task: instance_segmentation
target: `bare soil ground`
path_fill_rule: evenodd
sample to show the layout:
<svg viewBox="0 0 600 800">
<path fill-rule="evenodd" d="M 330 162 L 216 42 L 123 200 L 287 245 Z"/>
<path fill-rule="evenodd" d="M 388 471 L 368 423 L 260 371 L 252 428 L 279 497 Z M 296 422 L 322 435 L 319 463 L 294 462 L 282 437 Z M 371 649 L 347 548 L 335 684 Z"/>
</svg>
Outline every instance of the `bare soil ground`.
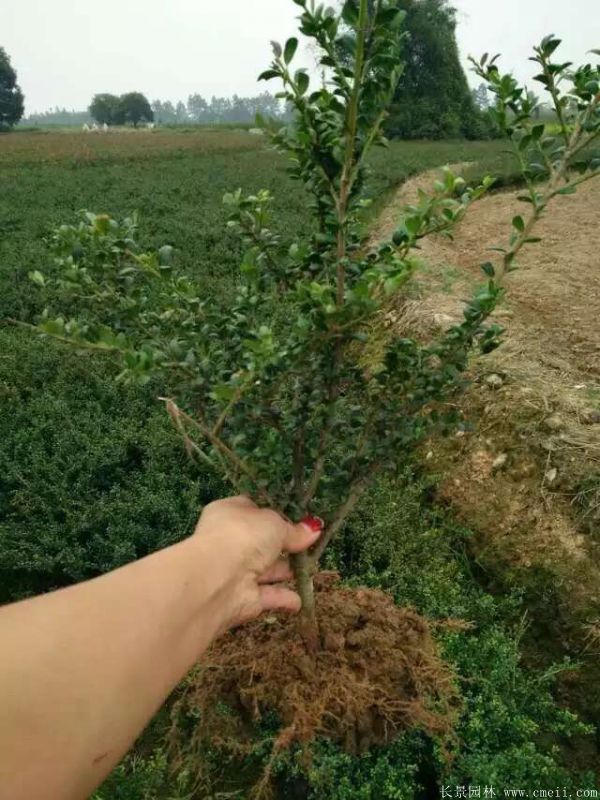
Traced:
<svg viewBox="0 0 600 800">
<path fill-rule="evenodd" d="M 474 430 L 445 442 L 433 442 L 423 455 L 430 468 L 441 475 L 441 494 L 478 535 L 475 550 L 483 566 L 518 572 L 521 579 L 546 580 L 551 601 L 569 639 L 573 633 L 577 651 L 600 651 L 600 363 L 600 182 L 591 181 L 574 195 L 557 198 L 536 232 L 544 241 L 528 247 L 520 259 L 521 270 L 509 276 L 507 298 L 496 317 L 507 329 L 504 345 L 496 352 L 473 362 L 472 381 L 463 409 Z M 439 236 L 423 243 L 418 297 L 400 298 L 388 314 L 387 325 L 431 332 L 449 326 L 461 317 L 462 301 L 483 278 L 479 264 L 495 259 L 490 247 L 507 244 L 512 217 L 529 208 L 517 199 L 518 192 L 492 193 L 473 207 L 452 240 Z M 418 187 L 428 188 L 437 176 L 435 171 L 405 183 L 376 226 L 374 241 L 387 240 L 397 226 L 402 207 L 413 200 Z"/>
</svg>

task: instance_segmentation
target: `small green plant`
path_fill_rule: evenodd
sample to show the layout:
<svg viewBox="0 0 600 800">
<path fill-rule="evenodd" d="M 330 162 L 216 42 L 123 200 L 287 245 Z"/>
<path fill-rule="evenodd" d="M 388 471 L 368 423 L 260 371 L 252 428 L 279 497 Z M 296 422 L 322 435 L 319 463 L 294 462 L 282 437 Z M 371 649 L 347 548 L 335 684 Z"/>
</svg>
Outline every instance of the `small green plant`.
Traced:
<svg viewBox="0 0 600 800">
<path fill-rule="evenodd" d="M 189 772 L 182 768 L 175 777 L 170 770 L 167 754 L 163 748 L 158 747 L 148 756 L 128 755 L 92 797 L 91 800 L 157 800 L 162 797 L 166 800 L 193 800 L 195 795 L 193 781 Z"/>
<path fill-rule="evenodd" d="M 598 68 L 584 67 L 572 74 L 572 89 L 564 95 L 557 84 L 568 68 L 549 62 L 557 40 L 547 38 L 537 52 L 547 86 L 564 121 L 564 144 L 556 143 L 533 119 L 535 104 L 526 91 L 484 58 L 476 67 L 497 97 L 496 120 L 514 143 L 528 189 L 529 214 L 515 217 L 510 241 L 499 261 L 482 264 L 485 280 L 465 306 L 463 321 L 428 343 L 399 335 L 386 342 L 376 367 L 362 368 L 360 356 L 373 324 L 392 296 L 403 290 L 415 270 L 414 252 L 423 238 L 435 233 L 449 234 L 469 208 L 493 183 L 490 177 L 474 190 L 450 171 L 406 211 L 391 242 L 369 251 L 360 237 L 367 155 L 373 146 L 386 144 L 381 128 L 402 71 L 403 14 L 392 0 L 348 0 L 340 13 L 305 0 L 293 0 L 300 9 L 300 31 L 317 44 L 328 80 L 312 89 L 307 72 L 291 68 L 299 40 L 273 45 L 274 60 L 261 78 L 282 80 L 282 96 L 295 110 L 294 123 L 281 127 L 265 123 L 275 146 L 290 156 L 290 174 L 307 188 L 314 221 L 313 234 L 288 246 L 271 228 L 272 197 L 264 190 L 248 197 L 240 191 L 226 195 L 231 227 L 246 247 L 236 299 L 227 314 L 203 294 L 199 284 L 176 271 L 171 246 L 150 254 L 139 250 L 135 217 L 119 222 L 104 215 L 85 214 L 78 226 L 62 225 L 51 238 L 57 271 L 47 277 L 36 270 L 30 278 L 60 296 L 64 314 L 58 317 L 46 311 L 37 328 L 41 333 L 117 356 L 121 381 L 161 381 L 166 408 L 191 453 L 223 476 L 238 490 L 296 520 L 313 513 L 325 518 L 324 535 L 312 551 L 292 558 L 296 581 L 302 600 L 301 629 L 308 651 L 320 648 L 312 579 L 322 553 L 378 473 L 395 470 L 417 444 L 437 430 L 448 431 L 460 423 L 455 397 L 463 390 L 470 351 L 490 352 L 500 345 L 502 328 L 489 319 L 504 291 L 504 277 L 516 267 L 520 248 L 535 241 L 532 230 L 551 199 L 599 173 L 598 163 L 579 165 L 578 157 L 600 132 Z M 550 177 L 544 189 L 536 179 Z"/>
</svg>

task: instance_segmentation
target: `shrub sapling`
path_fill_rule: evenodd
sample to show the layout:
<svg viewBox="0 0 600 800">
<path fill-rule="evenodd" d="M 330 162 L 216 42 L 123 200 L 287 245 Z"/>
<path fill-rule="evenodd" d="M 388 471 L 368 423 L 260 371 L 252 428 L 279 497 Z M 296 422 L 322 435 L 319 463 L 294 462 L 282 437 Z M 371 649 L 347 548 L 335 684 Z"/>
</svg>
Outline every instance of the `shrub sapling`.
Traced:
<svg viewBox="0 0 600 800">
<path fill-rule="evenodd" d="M 228 479 L 233 488 L 295 520 L 323 516 L 323 535 L 312 551 L 292 557 L 295 580 L 303 604 L 299 623 L 307 650 L 314 653 L 322 647 L 315 610 L 313 577 L 322 554 L 378 473 L 395 469 L 422 440 L 436 431 L 448 432 L 461 423 L 455 400 L 466 385 L 465 374 L 472 351 L 490 352 L 500 345 L 503 329 L 490 318 L 505 291 L 505 277 L 516 268 L 522 246 L 536 242 L 533 229 L 551 200 L 600 173 L 600 161 L 583 159 L 600 130 L 599 67 L 552 63 L 559 40 L 548 36 L 535 51 L 540 81 L 551 97 L 561 128 L 557 138 L 535 119 L 536 100 L 510 75 L 501 75 L 495 59 L 484 56 L 474 67 L 498 100 L 491 113 L 513 145 L 524 178 L 527 212 L 514 218 L 509 242 L 482 265 L 484 280 L 464 307 L 464 319 L 427 343 L 399 334 L 387 340 L 375 366 L 361 367 L 360 354 L 389 299 L 404 290 L 415 270 L 414 253 L 425 236 L 447 234 L 493 183 L 490 177 L 473 189 L 447 168 L 430 193 L 420 192 L 417 202 L 406 210 L 391 241 L 370 250 L 361 239 L 361 216 L 365 207 L 366 159 L 372 147 L 385 144 L 384 127 L 387 109 L 402 73 L 403 13 L 392 0 L 348 0 L 340 12 L 306 0 L 293 0 L 300 10 L 300 31 L 317 45 L 326 80 L 314 87 L 306 71 L 292 68 L 299 40 L 273 44 L 273 62 L 261 78 L 283 82 L 281 97 L 296 111 L 293 122 L 285 126 L 262 120 L 275 147 L 289 155 L 289 175 L 304 187 L 314 219 L 312 235 L 289 245 L 271 229 L 272 196 L 264 190 L 248 196 L 237 190 L 224 197 L 230 212 L 229 228 L 245 243 L 240 282 L 230 308 L 224 311 L 203 295 L 195 280 L 177 271 L 171 246 L 150 254 L 139 249 L 135 216 L 120 222 L 105 215 L 85 214 L 77 225 L 62 225 L 51 238 L 56 267 L 47 275 L 31 272 L 33 282 L 46 285 L 54 304 L 60 297 L 61 316 L 45 311 L 37 331 L 83 347 L 110 353 L 120 364 L 119 380 L 160 384 L 166 408 L 190 452 Z"/>
</svg>

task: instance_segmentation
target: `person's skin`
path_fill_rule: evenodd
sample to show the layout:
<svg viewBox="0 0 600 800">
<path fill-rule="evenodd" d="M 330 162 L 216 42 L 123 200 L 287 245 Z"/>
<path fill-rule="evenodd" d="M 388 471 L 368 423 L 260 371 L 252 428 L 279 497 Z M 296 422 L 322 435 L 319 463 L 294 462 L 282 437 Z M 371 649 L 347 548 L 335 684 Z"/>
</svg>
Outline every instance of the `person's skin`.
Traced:
<svg viewBox="0 0 600 800">
<path fill-rule="evenodd" d="M 301 603 L 297 594 L 281 583 L 290 577 L 288 562 L 281 554 L 299 552 L 313 545 L 319 536 L 318 525 L 291 524 L 272 511 L 258 509 L 248 498 L 237 497 L 206 506 L 193 536 L 181 543 L 94 580 L 0 609 L 0 799 L 7 800 L 78 800 L 88 797 L 120 760 L 168 695 L 219 634 L 268 610 L 298 611 Z"/>
</svg>

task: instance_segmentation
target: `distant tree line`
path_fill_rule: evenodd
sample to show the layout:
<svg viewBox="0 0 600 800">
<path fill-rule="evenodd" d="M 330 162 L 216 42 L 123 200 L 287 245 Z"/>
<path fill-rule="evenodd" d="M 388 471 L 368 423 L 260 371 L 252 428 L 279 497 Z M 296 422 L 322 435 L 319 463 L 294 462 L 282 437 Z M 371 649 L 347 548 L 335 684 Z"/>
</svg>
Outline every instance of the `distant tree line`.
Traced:
<svg viewBox="0 0 600 800">
<path fill-rule="evenodd" d="M 214 96 L 209 100 L 197 93 L 189 96 L 187 102 L 179 101 L 175 103 L 169 100 L 164 101 L 157 99 L 150 103 L 142 93 L 134 92 L 119 97 L 109 94 L 95 94 L 89 109 L 92 118 L 100 124 L 119 125 L 130 123 L 135 126 L 142 121 L 164 124 L 174 124 L 253 123 L 258 112 L 268 117 L 282 118 L 285 114 L 285 108 L 282 102 L 267 92 L 253 97 L 243 97 L 235 94 L 232 98 Z"/>
<path fill-rule="evenodd" d="M 258 112 L 267 117 L 282 118 L 286 116 L 286 110 L 281 101 L 269 93 L 265 92 L 253 97 L 243 97 L 236 94 L 231 97 L 218 97 L 214 96 L 209 100 L 197 93 L 189 96 L 186 103 L 180 101 L 175 104 L 170 101 L 154 100 L 151 105 L 157 122 L 164 124 L 181 123 L 211 124 L 220 123 L 237 123 L 244 124 L 253 123 Z"/>
<path fill-rule="evenodd" d="M 472 89 L 471 94 L 475 105 L 479 110 L 484 111 L 490 108 L 491 102 L 491 97 L 486 84 L 482 83 L 476 88 Z"/>
<path fill-rule="evenodd" d="M 121 125 L 129 123 L 136 125 L 143 121 L 154 121 L 158 124 L 211 124 L 228 123 L 253 124 L 257 113 L 280 119 L 287 119 L 288 114 L 284 105 L 270 93 L 265 92 L 253 97 L 245 97 L 238 95 L 231 97 L 214 97 L 207 99 L 197 93 L 190 95 L 186 102 L 157 99 L 149 103 L 146 97 L 138 92 L 120 96 L 104 93 L 95 95 L 87 111 L 76 111 L 58 107 L 44 112 L 31 114 L 23 120 L 23 124 L 36 125 L 78 125 L 89 124 L 94 121 L 101 125 Z"/>
<path fill-rule="evenodd" d="M 90 124 L 93 120 L 88 110 L 84 111 L 71 110 L 64 108 L 56 107 L 43 112 L 38 112 L 32 113 L 20 120 L 23 125 L 38 125 L 42 126 L 47 125 L 68 126 Z"/>
</svg>

